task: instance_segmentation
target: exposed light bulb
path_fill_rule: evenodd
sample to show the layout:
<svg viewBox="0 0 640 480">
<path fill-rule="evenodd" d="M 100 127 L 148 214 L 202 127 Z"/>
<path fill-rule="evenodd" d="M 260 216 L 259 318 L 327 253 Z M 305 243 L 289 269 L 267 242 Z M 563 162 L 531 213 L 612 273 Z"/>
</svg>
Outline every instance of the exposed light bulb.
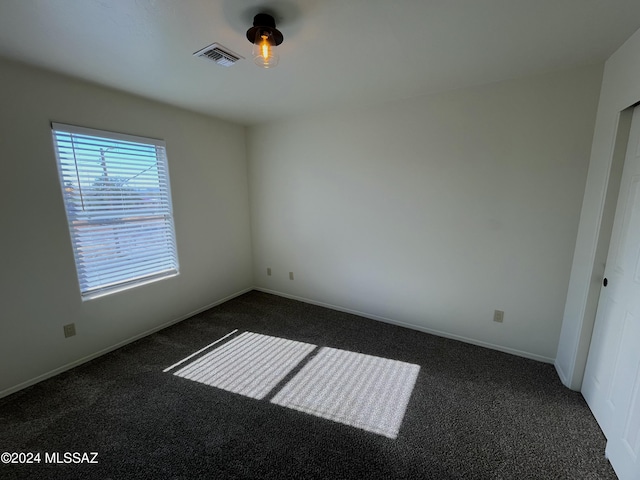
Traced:
<svg viewBox="0 0 640 480">
<path fill-rule="evenodd" d="M 259 66 L 266 68 L 274 67 L 278 64 L 279 56 L 275 47 L 283 42 L 283 35 L 276 27 L 274 18 L 270 15 L 265 13 L 259 13 L 254 18 L 253 27 L 247 31 L 247 39 L 253 44 L 252 51 L 252 55 L 255 63 Z"/>
<path fill-rule="evenodd" d="M 272 34 L 272 33 L 267 30 L 261 30 L 256 33 L 256 37 L 253 49 L 253 57 L 256 64 L 265 68 L 275 67 L 278 64 L 279 56 L 276 51 L 276 43 Z"/>
</svg>

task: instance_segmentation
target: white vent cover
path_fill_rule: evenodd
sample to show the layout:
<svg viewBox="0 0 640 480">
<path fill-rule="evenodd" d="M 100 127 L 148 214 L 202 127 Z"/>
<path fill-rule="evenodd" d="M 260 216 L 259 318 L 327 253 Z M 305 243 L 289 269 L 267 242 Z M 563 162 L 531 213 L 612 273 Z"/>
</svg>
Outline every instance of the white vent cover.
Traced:
<svg viewBox="0 0 640 480">
<path fill-rule="evenodd" d="M 194 53 L 193 55 L 199 57 L 212 60 L 218 64 L 227 67 L 233 65 L 239 60 L 245 58 L 216 43 L 214 43 Z"/>
</svg>

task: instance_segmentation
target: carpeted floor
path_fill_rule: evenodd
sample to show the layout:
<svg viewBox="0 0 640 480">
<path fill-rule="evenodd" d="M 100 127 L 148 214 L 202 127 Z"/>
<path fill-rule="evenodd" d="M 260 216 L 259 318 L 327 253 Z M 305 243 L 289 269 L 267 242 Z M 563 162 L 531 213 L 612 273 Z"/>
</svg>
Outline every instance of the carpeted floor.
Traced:
<svg viewBox="0 0 640 480">
<path fill-rule="evenodd" d="M 1 479 L 215 479 L 238 478 L 303 479 L 616 479 L 604 456 L 605 440 L 581 395 L 562 386 L 553 366 L 478 347 L 254 291 L 60 375 L 0 400 L 0 452 L 40 452 L 40 464 L 0 464 Z M 271 367 L 247 367 L 244 353 L 231 358 L 220 349 L 245 332 L 260 334 L 242 339 L 276 337 L 294 342 L 273 341 L 268 345 L 285 345 L 298 358 L 308 356 L 297 366 L 276 361 Z M 396 386 L 384 390 L 367 390 L 376 375 L 369 370 L 345 387 L 343 376 L 335 372 L 340 362 L 323 372 L 322 358 L 337 353 L 352 363 L 365 359 L 400 368 L 408 380 L 386 373 Z M 390 417 L 401 421 L 398 427 L 377 431 L 366 426 L 377 416 L 363 417 L 364 392 L 369 392 L 375 409 L 392 408 L 382 402 L 388 397 L 397 408 Z M 328 399 L 349 388 L 354 411 L 334 405 L 323 416 L 322 407 L 299 395 L 312 391 L 322 375 Z M 97 464 L 65 463 L 64 452 L 98 452 Z M 227 374 L 217 377 L 203 367 L 210 356 Z M 237 329 L 236 333 L 177 366 L 173 365 Z M 264 358 L 274 359 L 273 347 L 266 348 Z M 51 463 L 53 453 L 60 453 L 59 463 Z M 404 417 L 396 411 L 405 402 Z M 228 388 L 228 378 L 240 379 Z M 250 388 L 262 381 L 264 389 Z M 302 408 L 290 407 L 296 399 Z M 352 424 L 349 415 L 360 415 Z M 251 379 L 260 370 L 265 374 Z"/>
</svg>

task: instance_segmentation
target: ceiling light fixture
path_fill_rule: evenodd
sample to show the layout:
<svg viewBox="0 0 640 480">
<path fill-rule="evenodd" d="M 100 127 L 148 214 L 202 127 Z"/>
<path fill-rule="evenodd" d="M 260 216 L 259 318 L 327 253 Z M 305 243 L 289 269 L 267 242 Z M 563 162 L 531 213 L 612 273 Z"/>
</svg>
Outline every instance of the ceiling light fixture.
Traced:
<svg viewBox="0 0 640 480">
<path fill-rule="evenodd" d="M 253 44 L 252 55 L 255 63 L 259 66 L 266 68 L 276 67 L 279 57 L 275 47 L 279 45 L 283 42 L 283 35 L 276 27 L 274 18 L 270 15 L 265 13 L 260 13 L 254 16 L 253 27 L 247 31 L 247 39 Z"/>
</svg>

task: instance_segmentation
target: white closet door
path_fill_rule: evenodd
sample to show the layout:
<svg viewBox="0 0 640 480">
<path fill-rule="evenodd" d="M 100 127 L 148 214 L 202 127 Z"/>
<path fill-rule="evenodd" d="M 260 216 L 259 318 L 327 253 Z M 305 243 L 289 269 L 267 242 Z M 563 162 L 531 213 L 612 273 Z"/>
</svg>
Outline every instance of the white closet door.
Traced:
<svg viewBox="0 0 640 480">
<path fill-rule="evenodd" d="M 582 393 L 608 439 L 607 455 L 621 480 L 640 479 L 640 254 L 640 106 L 634 112 L 621 186 L 603 284 L 583 384 Z"/>
</svg>

